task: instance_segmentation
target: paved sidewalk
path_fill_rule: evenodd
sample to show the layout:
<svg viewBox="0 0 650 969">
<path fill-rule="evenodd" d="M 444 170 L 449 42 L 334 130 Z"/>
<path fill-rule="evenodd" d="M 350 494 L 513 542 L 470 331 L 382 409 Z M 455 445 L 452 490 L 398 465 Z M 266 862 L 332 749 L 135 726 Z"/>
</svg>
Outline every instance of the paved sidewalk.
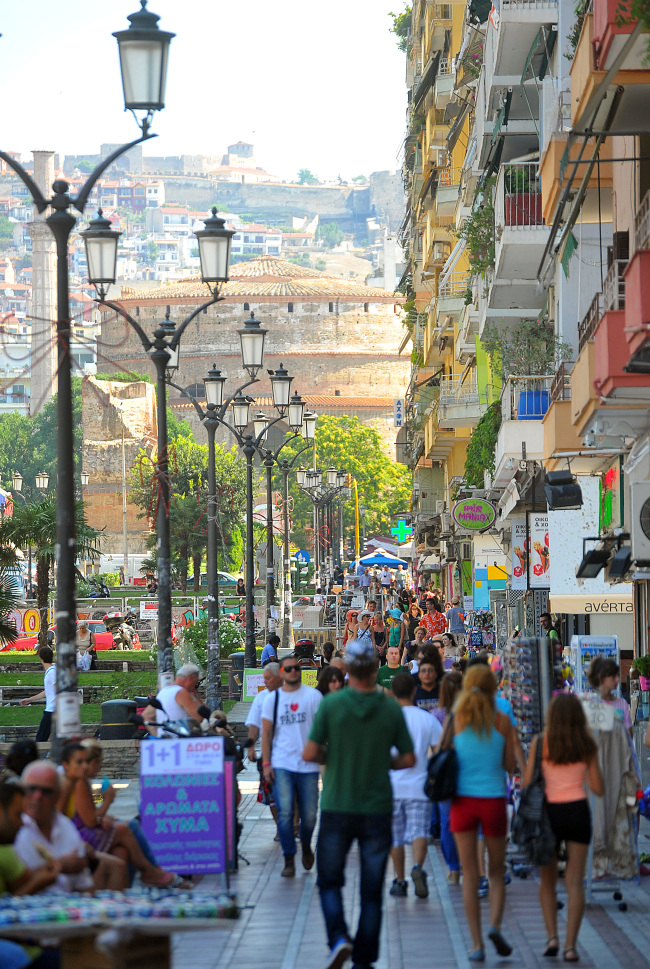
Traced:
<svg viewBox="0 0 650 969">
<path fill-rule="evenodd" d="M 303 872 L 298 859 L 296 879 L 286 880 L 279 877 L 283 861 L 279 846 L 273 839 L 275 829 L 268 809 L 256 803 L 256 771 L 250 766 L 240 776 L 243 794 L 239 816 L 245 825 L 239 849 L 249 859 L 230 880 L 243 908 L 240 919 L 229 928 L 202 933 L 178 933 L 174 938 L 174 969 L 309 969 L 319 969 L 326 963 L 327 949 L 314 872 Z M 381 950 L 375 969 L 470 969 L 467 955 L 471 947 L 464 919 L 461 888 L 448 885 L 439 848 L 431 846 L 426 867 L 429 875 L 430 897 L 425 900 L 415 898 L 411 884 L 408 898 L 392 898 L 387 894 L 393 876 L 390 862 L 387 876 Z M 628 911 L 620 912 L 610 893 L 597 894 L 598 903 L 588 907 L 579 940 L 580 966 L 607 969 L 646 969 L 650 964 L 650 877 L 637 886 L 626 884 L 623 890 Z M 546 936 L 537 899 L 537 880 L 514 878 L 508 890 L 504 933 L 515 949 L 509 959 L 499 959 L 488 941 L 486 966 L 547 967 L 562 961 L 541 958 Z M 345 894 L 346 908 L 353 931 L 358 917 L 358 864 L 354 850 L 349 856 Z M 216 883 L 207 877 L 200 888 L 208 891 Z M 564 925 L 565 909 L 559 913 L 561 933 Z M 489 910 L 484 902 L 485 932 Z M 642 850 L 650 843 L 644 835 Z"/>
</svg>

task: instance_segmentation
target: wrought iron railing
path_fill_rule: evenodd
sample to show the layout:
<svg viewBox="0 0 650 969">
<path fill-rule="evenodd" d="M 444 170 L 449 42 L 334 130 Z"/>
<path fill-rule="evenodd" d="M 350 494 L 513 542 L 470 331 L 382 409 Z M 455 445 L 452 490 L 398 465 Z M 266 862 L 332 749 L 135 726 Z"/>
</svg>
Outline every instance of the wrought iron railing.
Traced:
<svg viewBox="0 0 650 969">
<path fill-rule="evenodd" d="M 504 421 L 542 420 L 550 405 L 551 397 L 551 386 L 554 379 L 552 375 L 546 376 L 531 375 L 511 377 L 506 381 L 501 400 L 502 417 Z"/>
<path fill-rule="evenodd" d="M 571 371 L 573 367 L 573 361 L 563 361 L 560 364 L 551 385 L 551 401 L 554 402 L 571 400 Z"/>
<path fill-rule="evenodd" d="M 581 352 L 586 344 L 594 337 L 595 331 L 602 315 L 602 308 L 603 300 L 602 293 L 597 293 L 594 297 L 587 312 L 578 326 L 578 340 L 579 352 Z"/>
<path fill-rule="evenodd" d="M 625 282 L 624 273 L 629 261 L 627 260 L 618 259 L 613 261 L 609 271 L 605 279 L 603 287 L 603 312 L 607 312 L 613 310 L 623 310 L 625 307 Z"/>
<path fill-rule="evenodd" d="M 635 246 L 635 250 L 642 249 L 650 249 L 650 189 L 645 195 L 635 219 L 635 228 L 634 232 Z"/>
<path fill-rule="evenodd" d="M 451 272 L 439 288 L 438 294 L 438 298 L 452 298 L 464 296 L 468 288 L 469 278 L 469 273 L 465 272 Z"/>
</svg>

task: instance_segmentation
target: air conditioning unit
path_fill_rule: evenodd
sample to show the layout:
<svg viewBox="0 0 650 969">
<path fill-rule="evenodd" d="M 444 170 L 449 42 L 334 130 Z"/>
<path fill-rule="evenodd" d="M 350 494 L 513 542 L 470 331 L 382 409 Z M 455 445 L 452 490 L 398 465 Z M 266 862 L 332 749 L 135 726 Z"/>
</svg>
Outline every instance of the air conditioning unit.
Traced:
<svg viewBox="0 0 650 969">
<path fill-rule="evenodd" d="M 451 535 L 452 531 L 452 518 L 451 513 L 447 512 L 443 512 L 440 516 L 441 522 L 441 536 Z"/>
<path fill-rule="evenodd" d="M 650 562 L 650 481 L 631 483 L 630 490 L 630 518 L 632 558 L 638 563 L 645 563 Z"/>
<path fill-rule="evenodd" d="M 439 515 L 443 514 L 445 509 L 445 501 L 443 500 L 436 500 L 436 514 Z"/>
<path fill-rule="evenodd" d="M 433 244 L 433 262 L 444 262 L 450 253 L 450 246 L 446 243 L 438 242 Z"/>
</svg>

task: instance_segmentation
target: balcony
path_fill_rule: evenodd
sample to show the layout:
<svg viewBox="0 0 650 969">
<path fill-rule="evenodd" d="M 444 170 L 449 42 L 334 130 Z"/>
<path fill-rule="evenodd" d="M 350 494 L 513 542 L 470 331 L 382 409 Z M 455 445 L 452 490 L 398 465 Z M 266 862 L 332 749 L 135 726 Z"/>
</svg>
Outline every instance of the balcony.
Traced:
<svg viewBox="0 0 650 969">
<path fill-rule="evenodd" d="M 544 465 L 547 470 L 559 470 L 565 460 L 562 456 L 562 452 L 574 452 L 581 449 L 582 443 L 571 420 L 571 372 L 574 366 L 573 362 L 562 362 L 551 385 L 550 396 L 550 406 L 542 421 L 544 434 Z"/>
<path fill-rule="evenodd" d="M 470 428 L 476 425 L 487 409 L 487 394 L 482 395 L 486 398 L 482 402 L 478 387 L 476 372 L 467 375 L 463 381 L 457 376 L 446 376 L 441 378 L 440 391 L 439 414 L 441 424 L 447 427 L 457 427 Z"/>
<path fill-rule="evenodd" d="M 625 272 L 626 303 L 625 312 L 625 331 L 628 344 L 628 352 L 632 354 L 631 366 L 637 364 L 649 356 L 648 347 L 650 335 L 650 287 L 647 283 L 650 279 L 650 192 L 648 192 L 642 202 L 635 220 L 634 241 L 634 252 Z"/>
<path fill-rule="evenodd" d="M 612 398 L 648 395 L 648 379 L 642 375 L 623 372 L 629 357 L 629 348 L 624 338 L 626 315 L 625 311 L 626 293 L 625 271 L 627 267 L 627 261 L 617 259 L 612 264 L 604 283 L 603 298 L 603 313 L 594 334 L 595 353 L 594 358 L 594 385 L 602 397 Z"/>
<path fill-rule="evenodd" d="M 451 66 L 448 58 L 443 58 L 440 62 L 434 88 L 434 105 L 437 110 L 443 110 L 451 99 L 454 91 L 454 76 L 451 71 Z"/>
<path fill-rule="evenodd" d="M 436 213 L 440 216 L 451 216 L 455 213 L 458 202 L 462 169 L 454 167 L 447 167 L 438 170 L 438 186 L 435 201 L 435 205 Z"/>
<path fill-rule="evenodd" d="M 501 400 L 502 422 L 498 435 L 495 453 L 495 471 L 493 482 L 495 487 L 505 487 L 513 476 L 518 463 L 524 456 L 528 460 L 542 460 L 544 449 L 544 430 L 542 422 L 550 406 L 553 376 L 524 376 L 507 378 Z"/>
<path fill-rule="evenodd" d="M 470 277 L 467 271 L 451 272 L 439 287 L 436 305 L 436 318 L 439 327 L 445 324 L 445 319 L 448 315 L 454 320 L 458 319 L 463 307 L 466 294 L 468 290 Z"/>
<path fill-rule="evenodd" d="M 487 73 L 488 90 L 492 84 L 514 87 L 520 85 L 526 62 L 539 30 L 544 25 L 552 26 L 558 23 L 558 0 L 502 0 L 499 9 L 499 26 L 496 30 L 488 28 L 485 60 Z"/>
<path fill-rule="evenodd" d="M 542 258 L 550 230 L 544 223 L 542 212 L 542 197 L 536 162 L 501 165 L 495 193 L 495 230 L 496 236 L 494 277 L 489 303 L 492 308 L 521 310 L 520 318 L 536 314 L 541 308 L 542 295 L 538 291 L 537 269 Z"/>
<path fill-rule="evenodd" d="M 627 38 L 633 31 L 635 24 L 619 23 L 622 10 L 628 4 L 621 4 L 619 0 L 593 0 L 593 37 L 595 49 L 598 53 L 598 67 L 602 70 L 607 70 L 620 52 Z M 648 35 L 642 33 L 637 40 L 632 50 L 625 59 L 622 69 L 628 71 L 637 69 L 642 70 L 648 68 L 647 55 Z"/>
<path fill-rule="evenodd" d="M 573 143 L 570 152 L 567 152 L 568 131 L 559 131 L 553 133 L 542 159 L 540 167 L 540 177 L 542 192 L 542 212 L 545 223 L 551 224 L 560 198 L 568 183 L 569 178 L 575 167 L 571 162 L 577 161 L 583 141 Z M 611 139 L 605 139 L 600 148 L 599 155 L 600 163 L 592 171 L 588 185 L 588 192 L 597 191 L 600 183 L 600 189 L 611 189 L 613 185 L 613 177 L 611 160 L 612 154 Z M 580 184 L 586 171 L 586 166 L 593 153 L 593 139 L 588 139 L 586 149 L 582 156 L 584 160 L 577 167 L 574 184 Z"/>
<path fill-rule="evenodd" d="M 456 439 L 454 429 L 440 426 L 439 413 L 439 401 L 435 401 L 427 417 L 424 427 L 424 453 L 426 458 L 441 461 L 445 461 L 456 445 Z"/>
</svg>

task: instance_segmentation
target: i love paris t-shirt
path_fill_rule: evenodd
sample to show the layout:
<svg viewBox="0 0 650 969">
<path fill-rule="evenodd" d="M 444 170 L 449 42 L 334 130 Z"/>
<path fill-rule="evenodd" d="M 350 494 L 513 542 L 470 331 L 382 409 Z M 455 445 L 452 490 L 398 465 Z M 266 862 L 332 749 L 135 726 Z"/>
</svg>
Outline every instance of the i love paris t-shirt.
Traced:
<svg viewBox="0 0 650 969">
<path fill-rule="evenodd" d="M 302 684 L 299 689 L 291 692 L 280 689 L 269 694 L 266 698 L 261 717 L 273 723 L 276 696 L 278 700 L 277 713 L 271 751 L 271 763 L 273 768 L 306 773 L 320 771 L 320 765 L 316 763 L 307 763 L 301 758 L 316 710 L 323 697 L 319 690 Z"/>
</svg>

